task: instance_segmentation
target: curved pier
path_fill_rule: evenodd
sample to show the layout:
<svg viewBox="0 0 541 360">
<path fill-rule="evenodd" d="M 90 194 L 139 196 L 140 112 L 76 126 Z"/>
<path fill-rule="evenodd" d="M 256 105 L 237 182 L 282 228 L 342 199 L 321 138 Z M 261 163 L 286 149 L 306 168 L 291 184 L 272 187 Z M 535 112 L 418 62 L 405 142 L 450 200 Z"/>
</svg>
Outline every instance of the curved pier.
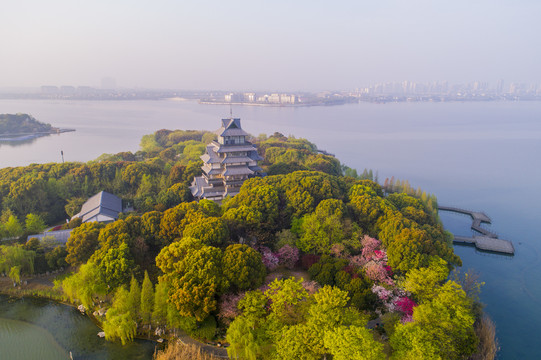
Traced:
<svg viewBox="0 0 541 360">
<path fill-rule="evenodd" d="M 438 210 L 459 213 L 469 215 L 472 219 L 472 223 L 471 228 L 475 231 L 481 234 L 481 236 L 466 237 L 460 236 L 454 236 L 453 242 L 458 243 L 466 243 L 475 245 L 476 248 L 483 251 L 488 251 L 509 254 L 514 254 L 515 250 L 513 244 L 509 240 L 498 239 L 498 235 L 487 230 L 481 227 L 481 223 L 491 223 L 491 219 L 483 212 L 476 212 L 454 207 L 440 206 L 439 205 Z"/>
</svg>

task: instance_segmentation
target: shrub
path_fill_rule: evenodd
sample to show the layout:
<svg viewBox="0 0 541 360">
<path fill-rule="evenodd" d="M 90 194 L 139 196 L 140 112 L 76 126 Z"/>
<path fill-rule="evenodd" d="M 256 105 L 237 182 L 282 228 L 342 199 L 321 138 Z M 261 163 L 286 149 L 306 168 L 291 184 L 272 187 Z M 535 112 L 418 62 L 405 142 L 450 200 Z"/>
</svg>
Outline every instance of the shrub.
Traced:
<svg viewBox="0 0 541 360">
<path fill-rule="evenodd" d="M 162 351 L 158 351 L 153 358 L 155 360 L 173 360 L 171 359 L 180 360 L 216 360 L 221 359 L 213 355 L 203 351 L 199 346 L 192 344 L 183 344 L 179 342 L 173 342 L 175 343 L 170 343 L 166 349 Z"/>
<path fill-rule="evenodd" d="M 190 332 L 190 336 L 200 339 L 211 340 L 215 337 L 217 325 L 216 320 L 212 315 L 206 318 L 202 323 L 199 323 L 197 327 Z"/>
</svg>

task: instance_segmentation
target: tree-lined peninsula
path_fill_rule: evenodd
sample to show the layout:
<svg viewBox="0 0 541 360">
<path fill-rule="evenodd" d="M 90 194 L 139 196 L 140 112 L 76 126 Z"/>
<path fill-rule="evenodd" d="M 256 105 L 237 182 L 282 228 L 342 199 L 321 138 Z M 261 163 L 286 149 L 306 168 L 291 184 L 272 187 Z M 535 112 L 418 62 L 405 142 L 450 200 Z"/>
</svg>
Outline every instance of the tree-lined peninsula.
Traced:
<svg viewBox="0 0 541 360">
<path fill-rule="evenodd" d="M 184 333 L 196 339 L 227 344 L 230 358 L 255 359 L 490 359 L 494 337 L 483 330 L 487 325 L 478 296 L 479 285 L 464 277 L 448 275 L 462 260 L 452 252 L 452 235 L 445 231 L 438 217 L 436 198 L 395 179 L 382 187 L 368 170 L 361 175 L 341 164 L 335 157 L 319 153 L 314 143 L 278 133 L 251 138 L 264 160 L 260 164 L 268 176 L 246 180 L 237 195 L 218 203 L 207 200 L 194 201 L 188 185 L 201 173 L 201 156 L 216 134 L 204 131 L 161 130 L 142 138 L 140 151 L 104 155 L 89 163 L 35 164 L 25 167 L 0 169 L 0 234 L 5 238 L 21 237 L 18 242 L 0 246 L 0 269 L 17 284 L 24 278 L 31 282 L 32 274 L 63 268 L 69 268 L 48 294 L 81 305 L 102 324 L 107 340 L 127 343 L 137 336 L 174 339 Z M 100 191 L 112 192 L 134 209 L 110 224 L 82 223 L 78 218 L 62 226 L 73 229 L 65 246 L 28 237 L 40 219 L 40 226 L 59 224 L 79 211 L 83 201 Z M 17 285 L 16 291 L 24 292 L 24 285 Z"/>
<path fill-rule="evenodd" d="M 30 115 L 26 114 L 19 113 L 15 114 L 0 114 L 0 135 L 15 135 L 26 134 L 45 133 L 53 131 L 55 129 L 49 124 L 40 122 Z"/>
</svg>

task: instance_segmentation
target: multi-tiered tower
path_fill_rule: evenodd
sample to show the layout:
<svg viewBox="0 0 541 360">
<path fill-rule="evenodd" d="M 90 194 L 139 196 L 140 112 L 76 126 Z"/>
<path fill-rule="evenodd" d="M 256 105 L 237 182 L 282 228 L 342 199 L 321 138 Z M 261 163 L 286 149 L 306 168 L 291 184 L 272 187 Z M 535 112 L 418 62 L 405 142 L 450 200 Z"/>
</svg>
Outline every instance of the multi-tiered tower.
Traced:
<svg viewBox="0 0 541 360">
<path fill-rule="evenodd" d="M 221 200 L 227 196 L 233 196 L 237 194 L 241 186 L 245 180 L 251 177 L 262 175 L 262 169 L 257 165 L 257 161 L 263 159 L 257 152 L 256 147 L 245 138 L 249 135 L 242 129 L 239 118 L 231 118 L 227 119 L 222 119 L 222 126 L 216 131 L 217 139 L 207 145 L 206 153 L 200 157 L 205 162 L 202 167 L 203 173 L 201 177 L 195 177 L 190 188 L 194 197 L 198 199 Z"/>
</svg>

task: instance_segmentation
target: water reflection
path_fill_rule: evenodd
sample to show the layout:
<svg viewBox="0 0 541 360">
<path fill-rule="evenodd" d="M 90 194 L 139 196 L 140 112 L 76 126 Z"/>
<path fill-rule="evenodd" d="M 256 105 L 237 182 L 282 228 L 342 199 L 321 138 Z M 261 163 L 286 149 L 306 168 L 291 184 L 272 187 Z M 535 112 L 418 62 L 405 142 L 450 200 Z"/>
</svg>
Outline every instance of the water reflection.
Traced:
<svg viewBox="0 0 541 360">
<path fill-rule="evenodd" d="M 155 346 L 154 342 L 138 340 L 125 346 L 118 343 L 112 343 L 98 337 L 97 334 L 100 330 L 88 317 L 81 314 L 74 308 L 43 299 L 33 298 L 11 298 L 0 294 L 0 348 L 4 357 L 4 351 L 19 354 L 21 350 L 17 348 L 31 344 L 35 349 L 34 354 L 40 354 L 40 356 L 34 356 L 8 357 L 12 359 L 40 358 L 40 360 L 59 359 L 59 354 L 65 354 L 72 352 L 75 359 L 135 359 L 146 360 L 151 359 Z M 11 341 L 15 337 L 17 341 Z"/>
<path fill-rule="evenodd" d="M 17 147 L 31 144 L 37 141 L 40 137 L 34 137 L 34 138 L 22 140 L 10 141 L 4 140 L 0 140 L 0 148 L 3 146 L 13 147 Z"/>
</svg>

